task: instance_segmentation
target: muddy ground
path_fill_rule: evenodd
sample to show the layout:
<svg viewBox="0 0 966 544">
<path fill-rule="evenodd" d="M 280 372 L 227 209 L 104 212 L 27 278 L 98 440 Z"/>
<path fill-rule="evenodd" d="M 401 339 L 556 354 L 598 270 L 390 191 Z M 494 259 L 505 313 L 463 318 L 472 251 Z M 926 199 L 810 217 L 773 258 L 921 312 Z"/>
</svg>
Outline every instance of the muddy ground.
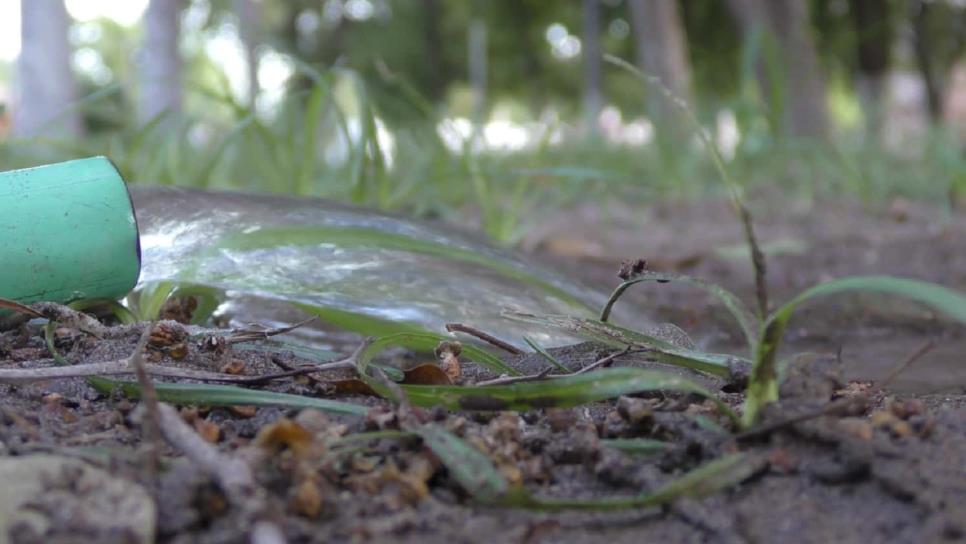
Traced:
<svg viewBox="0 0 966 544">
<path fill-rule="evenodd" d="M 576 542 L 605 540 L 616 542 L 950 542 L 966 540 L 966 368 L 963 364 L 964 329 L 916 307 L 864 297 L 842 298 L 813 305 L 794 321 L 788 349 L 816 351 L 793 368 L 783 388 L 785 403 L 767 416 L 777 423 L 850 398 L 846 409 L 784 425 L 759 436 L 736 437 L 697 423 L 696 414 L 726 427 L 729 423 L 707 403 L 681 395 L 638 395 L 571 409 L 551 409 L 520 413 L 458 413 L 417 409 L 400 417 L 422 423 L 436 422 L 486 453 L 506 479 L 544 497 L 604 498 L 650 491 L 687 471 L 730 452 L 743 451 L 756 459 L 755 471 L 737 487 L 699 499 L 681 499 L 665 507 L 615 511 L 545 513 L 475 504 L 449 471 L 417 438 L 390 437 L 355 443 L 345 438 L 360 432 L 398 429 L 401 419 L 383 400 L 334 392 L 332 382 L 352 375 L 317 374 L 280 380 L 265 388 L 283 392 L 337 398 L 372 407 L 365 418 L 276 408 L 181 408 L 181 419 L 230 458 L 247 462 L 265 495 L 262 516 L 278 526 L 291 542 Z M 79 379 L 0 385 L 0 463 L 5 482 L 36 480 L 35 485 L 0 498 L 0 528 L 11 542 L 242 542 L 252 530 L 252 518 L 213 482 L 210 471 L 164 444 L 160 473 L 152 472 L 138 403 L 118 396 L 104 396 Z M 903 202 L 875 211 L 855 205 L 815 203 L 790 210 L 768 205 L 770 195 L 759 195 L 753 206 L 764 246 L 771 254 L 769 277 L 775 301 L 822 279 L 856 273 L 888 273 L 936 281 L 961 290 L 966 286 L 966 218 Z M 530 249 L 590 282 L 613 285 L 616 261 L 643 256 L 656 268 L 698 275 L 751 295 L 749 270 L 740 252 L 738 231 L 726 202 L 666 203 L 641 210 L 612 205 L 605 216 L 588 206 L 546 222 L 525 242 Z M 723 352 L 741 345 L 725 314 L 702 295 L 669 284 L 634 290 L 623 303 L 647 304 L 651 314 L 684 327 L 701 347 Z M 147 361 L 186 368 L 256 375 L 311 363 L 291 355 L 275 356 L 175 339 L 157 339 L 147 350 Z M 136 347 L 139 327 L 117 328 L 99 339 L 66 327 L 59 331 L 57 346 L 72 364 L 125 358 Z M 38 329 L 25 324 L 0 336 L 0 368 L 35 368 L 52 364 Z M 605 441 L 614 438 L 656 438 L 673 445 L 649 456 L 623 453 Z M 581 345 L 554 352 L 569 367 L 579 369 L 612 352 L 595 345 Z M 937 346 L 882 390 L 874 384 L 930 339 Z M 524 371 L 537 372 L 547 364 L 537 356 L 507 359 Z M 468 364 L 461 379 L 470 382 L 490 377 Z M 648 361 L 623 356 L 616 365 L 653 366 Z M 741 395 L 721 391 L 721 399 L 738 405 Z M 15 462 L 42 458 L 40 468 Z"/>
</svg>

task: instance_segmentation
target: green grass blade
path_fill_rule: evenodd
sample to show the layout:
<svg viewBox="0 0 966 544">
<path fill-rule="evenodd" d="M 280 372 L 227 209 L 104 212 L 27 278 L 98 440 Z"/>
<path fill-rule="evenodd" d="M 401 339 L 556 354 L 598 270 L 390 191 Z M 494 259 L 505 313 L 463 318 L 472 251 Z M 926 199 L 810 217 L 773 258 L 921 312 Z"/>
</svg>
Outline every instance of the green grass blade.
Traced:
<svg viewBox="0 0 966 544">
<path fill-rule="evenodd" d="M 737 422 L 738 417 L 732 408 L 715 397 L 712 392 L 691 381 L 667 372 L 638 368 L 623 367 L 598 370 L 593 372 L 550 379 L 504 385 L 476 386 L 400 385 L 414 405 L 428 407 L 440 405 L 452 410 L 487 411 L 524 411 L 554 407 L 571 407 L 647 391 L 674 391 L 697 394 L 713 401 L 719 412 Z M 378 381 L 366 376 L 364 380 L 383 397 L 392 398 L 391 392 Z"/>
<path fill-rule="evenodd" d="M 482 452 L 437 424 L 427 424 L 411 429 L 421 437 L 426 445 L 441 461 L 446 466 L 454 480 L 477 501 L 491 503 L 505 496 L 510 487 L 507 481 L 494 465 L 490 458 Z"/>
<path fill-rule="evenodd" d="M 262 340 L 239 343 L 232 346 L 235 350 L 282 355 L 290 353 L 295 356 L 318 363 L 332 361 L 341 357 L 340 354 L 330 350 L 315 348 L 288 341 L 273 339 L 264 339 Z"/>
<path fill-rule="evenodd" d="M 599 498 L 595 499 L 567 498 L 545 498 L 522 495 L 516 497 L 515 505 L 543 511 L 578 510 L 612 510 L 630 508 L 655 507 L 684 497 L 702 497 L 725 490 L 742 482 L 757 472 L 762 466 L 762 459 L 743 453 L 735 453 L 709 462 L 687 473 L 652 492 L 628 497 Z"/>
<path fill-rule="evenodd" d="M 378 339 L 369 344 L 358 357 L 357 366 L 362 377 L 368 378 L 367 368 L 376 355 L 391 346 L 399 346 L 423 352 L 433 352 L 440 342 L 446 341 L 451 342 L 454 338 L 444 335 L 425 332 L 416 333 L 410 332 L 389 335 Z M 499 374 L 521 375 L 519 371 L 509 366 L 496 356 L 476 346 L 469 344 L 463 344 L 461 358 L 467 358 L 482 367 Z"/>
<path fill-rule="evenodd" d="M 159 281 L 150 283 L 141 288 L 139 292 L 136 307 L 137 316 L 142 320 L 153 320 L 158 319 L 162 308 L 165 303 L 177 287 L 177 283 L 170 281 Z"/>
<path fill-rule="evenodd" d="M 412 429 L 436 455 L 461 487 L 479 502 L 547 511 L 566 510 L 611 510 L 625 508 L 657 506 L 683 497 L 702 497 L 724 490 L 740 483 L 758 471 L 763 464 L 760 458 L 741 453 L 732 454 L 709 462 L 671 481 L 652 492 L 634 496 L 590 499 L 562 499 L 535 497 L 522 488 L 513 489 L 488 456 L 473 446 L 436 424 L 428 424 Z"/>
<path fill-rule="evenodd" d="M 778 400 L 778 374 L 776 355 L 788 321 L 800 305 L 815 298 L 846 292 L 869 292 L 900 296 L 925 305 L 962 323 L 966 323 L 966 295 L 937 284 L 910 279 L 885 276 L 854 276 L 831 281 L 809 288 L 771 314 L 766 322 L 759 341 L 745 404 L 744 423 L 747 427 L 754 423 L 760 410 L 764 405 Z"/>
<path fill-rule="evenodd" d="M 329 412 L 360 416 L 364 416 L 370 411 L 368 407 L 345 402 L 267 391 L 248 389 L 233 386 L 206 384 L 154 382 L 154 386 L 157 392 L 159 400 L 179 405 L 225 406 L 245 405 L 258 406 L 271 406 L 287 408 L 312 408 Z M 90 380 L 93 387 L 103 394 L 109 394 L 118 391 L 130 398 L 140 398 L 140 388 L 137 383 L 96 378 Z"/>
<path fill-rule="evenodd" d="M 572 371 L 551 354 L 544 348 L 529 337 L 524 336 L 523 339 L 534 351 L 543 357 L 553 366 L 564 373 L 572 373 Z"/>
<path fill-rule="evenodd" d="M 609 317 L 610 309 L 622 293 L 635 284 L 648 281 L 685 283 L 701 289 L 718 298 L 735 319 L 739 325 L 749 347 L 750 353 L 754 354 L 758 328 L 758 319 L 735 294 L 720 286 L 691 276 L 655 271 L 647 271 L 635 277 L 620 284 L 610 298 L 610 302 L 602 311 L 600 320 L 605 321 Z"/>
<path fill-rule="evenodd" d="M 503 312 L 508 318 L 520 321 L 539 324 L 566 331 L 572 334 L 618 348 L 630 347 L 649 350 L 648 356 L 663 363 L 689 368 L 730 379 L 735 365 L 749 365 L 750 361 L 732 355 L 707 353 L 682 348 L 672 343 L 672 339 L 630 330 L 597 320 L 560 315 L 537 315 L 514 312 Z"/>
<path fill-rule="evenodd" d="M 322 322 L 332 324 L 343 330 L 363 335 L 380 337 L 398 334 L 431 334 L 425 328 L 408 322 L 385 319 L 362 313 L 339 309 L 327 306 L 298 302 L 291 302 L 293 306 L 309 314 L 318 316 Z"/>
<path fill-rule="evenodd" d="M 620 439 L 607 439 L 601 440 L 601 444 L 605 446 L 620 450 L 628 454 L 646 456 L 663 452 L 669 449 L 672 445 L 671 443 L 654 439 L 642 438 L 624 438 Z"/>
</svg>

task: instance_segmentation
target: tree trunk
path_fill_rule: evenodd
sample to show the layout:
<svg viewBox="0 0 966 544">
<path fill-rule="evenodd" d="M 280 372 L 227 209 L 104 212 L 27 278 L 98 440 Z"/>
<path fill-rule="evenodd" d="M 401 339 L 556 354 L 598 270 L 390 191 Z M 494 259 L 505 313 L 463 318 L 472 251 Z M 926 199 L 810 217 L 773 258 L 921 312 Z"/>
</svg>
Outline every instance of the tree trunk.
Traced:
<svg viewBox="0 0 966 544">
<path fill-rule="evenodd" d="M 677 0 L 629 0 L 630 15 L 636 40 L 637 59 L 638 65 L 643 72 L 657 77 L 679 98 L 691 104 L 691 69 L 684 29 L 678 11 Z M 659 119 L 673 119 L 673 107 L 661 93 L 652 90 L 647 93 L 648 99 L 648 109 L 652 117 Z"/>
<path fill-rule="evenodd" d="M 21 36 L 22 44 L 17 66 L 19 98 L 13 117 L 12 133 L 17 136 L 33 136 L 42 134 L 52 136 L 78 136 L 83 132 L 80 112 L 69 107 L 77 100 L 77 89 L 71 67 L 71 52 L 68 40 L 69 18 L 62 0 L 21 0 Z"/>
<path fill-rule="evenodd" d="M 892 2 L 881 0 L 851 0 L 849 12 L 856 37 L 857 71 L 855 82 L 857 93 L 861 101 L 866 122 L 866 131 L 871 139 L 876 139 L 880 132 L 882 121 L 882 103 L 885 80 L 889 67 L 895 27 L 891 11 Z"/>
<path fill-rule="evenodd" d="M 784 105 L 782 133 L 795 137 L 814 138 L 824 138 L 828 132 L 828 113 L 826 99 L 826 87 L 811 33 L 807 0 L 728 0 L 728 4 L 741 28 L 746 40 L 758 29 L 762 29 L 777 47 L 782 67 L 781 86 L 785 98 Z M 759 69 L 759 79 L 763 89 L 770 87 L 764 70 Z"/>
<path fill-rule="evenodd" d="M 932 8 L 929 2 L 921 0 L 913 0 L 911 4 L 914 33 L 914 48 L 917 65 L 925 86 L 929 115 L 933 123 L 940 124 L 943 119 L 943 85 L 939 71 L 935 65 L 934 58 L 935 54 L 934 39 L 930 34 L 927 23 Z"/>
<path fill-rule="evenodd" d="M 239 37 L 244 48 L 248 88 L 248 105 L 253 112 L 256 108 L 256 103 L 260 88 L 258 78 L 258 71 L 259 59 L 256 49 L 261 39 L 259 24 L 260 19 L 258 7 L 252 0 L 234 0 L 234 9 L 239 21 Z"/>
<path fill-rule="evenodd" d="M 445 47 L 443 40 L 441 27 L 442 21 L 442 11 L 438 0 L 423 0 L 424 10 L 423 25 L 424 52 L 428 68 L 428 79 L 427 84 L 428 96 L 434 104 L 442 102 L 445 97 L 448 70 L 445 64 L 443 52 Z"/>
<path fill-rule="evenodd" d="M 586 129 L 590 135 L 596 135 L 598 131 L 597 126 L 599 115 L 602 108 L 602 57 L 600 39 L 600 11 L 599 0 L 583 0 L 583 50 L 584 72 L 584 110 Z"/>
<path fill-rule="evenodd" d="M 141 69 L 139 116 L 143 123 L 164 112 L 177 116 L 182 110 L 182 62 L 179 50 L 180 18 L 181 0 L 151 0 L 144 17 L 145 39 L 140 61 Z"/>
</svg>

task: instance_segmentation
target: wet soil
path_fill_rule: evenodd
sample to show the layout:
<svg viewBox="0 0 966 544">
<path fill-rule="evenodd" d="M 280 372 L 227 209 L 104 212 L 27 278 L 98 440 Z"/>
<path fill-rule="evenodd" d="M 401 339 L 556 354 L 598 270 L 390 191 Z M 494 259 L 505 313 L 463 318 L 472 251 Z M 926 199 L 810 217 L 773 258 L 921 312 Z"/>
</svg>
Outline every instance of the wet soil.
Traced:
<svg viewBox="0 0 966 544">
<path fill-rule="evenodd" d="M 418 438 L 382 438 L 353 443 L 345 439 L 359 432 L 398 429 L 401 417 L 383 400 L 341 392 L 330 383 L 351 373 L 290 378 L 258 388 L 342 400 L 370 407 L 366 417 L 267 407 L 181 408 L 182 418 L 223 453 L 247 461 L 267 494 L 271 515 L 291 542 L 580 542 L 605 540 L 616 542 L 952 542 L 966 540 L 966 409 L 963 329 L 920 309 L 864 297 L 838 299 L 814 305 L 795 320 L 788 349 L 817 352 L 797 360 L 783 385 L 783 403 L 765 415 L 777 427 L 759 435 L 735 435 L 699 421 L 728 426 L 728 421 L 702 400 L 670 393 L 637 395 L 570 409 L 550 409 L 521 413 L 450 413 L 437 409 L 413 409 L 418 420 L 438 423 L 487 454 L 507 480 L 543 497 L 600 498 L 631 495 L 651 490 L 725 453 L 741 451 L 759 461 L 753 475 L 728 490 L 655 508 L 597 512 L 542 512 L 476 504 L 444 465 Z M 46 453 L 78 459 L 148 491 L 157 508 L 156 539 L 162 542 L 245 542 L 251 525 L 202 468 L 164 444 L 160 474 L 151 472 L 137 401 L 97 392 L 81 379 L 0 386 L 0 453 L 6 460 Z M 891 273 L 936 281 L 958 289 L 966 287 L 966 219 L 906 203 L 881 211 L 819 203 L 790 210 L 767 207 L 768 195 L 759 195 L 754 208 L 765 245 L 772 250 L 769 276 L 776 301 L 823 278 L 859 273 Z M 527 241 L 531 249 L 588 281 L 613 286 L 617 260 L 644 256 L 657 268 L 680 271 L 717 281 L 751 298 L 748 266 L 731 251 L 741 240 L 725 202 L 668 204 L 633 210 L 612 206 L 607 216 L 581 208 L 570 215 L 587 219 L 583 230 L 570 228 L 578 221 L 550 222 Z M 647 304 L 657 316 L 685 328 L 702 348 L 737 351 L 740 339 L 724 313 L 703 296 L 670 284 L 632 290 L 624 303 Z M 186 341 L 183 354 L 166 344 L 149 347 L 146 358 L 155 363 L 212 372 L 226 369 L 252 375 L 279 371 L 278 359 L 259 351 L 211 347 L 203 341 Z M 74 364 L 128 357 L 140 334 L 139 327 L 126 327 L 99 338 L 67 329 L 59 331 L 58 349 Z M 132 534 L 75 519 L 69 524 L 49 523 L 42 534 L 20 526 L 1 528 L 12 542 L 137 542 Z M 36 327 L 25 324 L 0 336 L 0 368 L 31 368 L 53 364 Z M 31 502 L 34 514 L 64 520 L 64 485 L 54 479 Z M 553 350 L 558 360 L 577 370 L 613 352 L 601 346 L 584 344 Z M 938 346 L 882 391 L 873 383 L 929 339 Z M 647 456 L 625 453 L 606 442 L 619 437 L 667 440 L 670 447 Z M 537 355 L 507 357 L 507 361 L 525 372 L 540 372 L 547 362 Z M 723 381 L 701 378 L 727 402 L 739 405 L 741 394 L 723 391 Z M 461 379 L 471 382 L 493 377 L 467 363 Z M 643 358 L 620 357 L 615 365 L 654 366 Z M 280 362 L 291 367 L 313 362 L 285 353 Z M 849 408 L 817 415 L 825 407 L 836 402 Z M 83 489 L 65 487 L 79 496 L 98 486 L 88 482 Z"/>
</svg>

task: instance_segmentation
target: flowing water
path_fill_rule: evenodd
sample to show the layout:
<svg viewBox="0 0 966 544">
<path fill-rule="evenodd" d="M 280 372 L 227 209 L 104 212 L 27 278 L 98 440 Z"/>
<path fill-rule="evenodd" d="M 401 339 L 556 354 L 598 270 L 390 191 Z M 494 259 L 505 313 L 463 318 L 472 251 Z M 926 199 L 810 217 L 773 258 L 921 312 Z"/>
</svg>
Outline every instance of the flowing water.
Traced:
<svg viewBox="0 0 966 544">
<path fill-rule="evenodd" d="M 369 210 L 313 199 L 231 193 L 215 193 L 164 187 L 131 187 L 141 233 L 142 255 L 140 290 L 165 280 L 213 289 L 220 293 L 218 312 L 237 324 L 255 322 L 272 326 L 294 322 L 314 313 L 322 319 L 302 332 L 318 344 L 331 346 L 347 339 L 339 330 L 371 335 L 417 328 L 441 333 L 445 323 L 462 321 L 520 345 L 524 334 L 545 345 L 559 345 L 572 340 L 555 333 L 506 320 L 499 315 L 504 307 L 546 314 L 592 315 L 607 296 L 499 249 L 463 232 Z M 644 318 L 625 315 L 619 317 L 644 324 Z"/>
</svg>

